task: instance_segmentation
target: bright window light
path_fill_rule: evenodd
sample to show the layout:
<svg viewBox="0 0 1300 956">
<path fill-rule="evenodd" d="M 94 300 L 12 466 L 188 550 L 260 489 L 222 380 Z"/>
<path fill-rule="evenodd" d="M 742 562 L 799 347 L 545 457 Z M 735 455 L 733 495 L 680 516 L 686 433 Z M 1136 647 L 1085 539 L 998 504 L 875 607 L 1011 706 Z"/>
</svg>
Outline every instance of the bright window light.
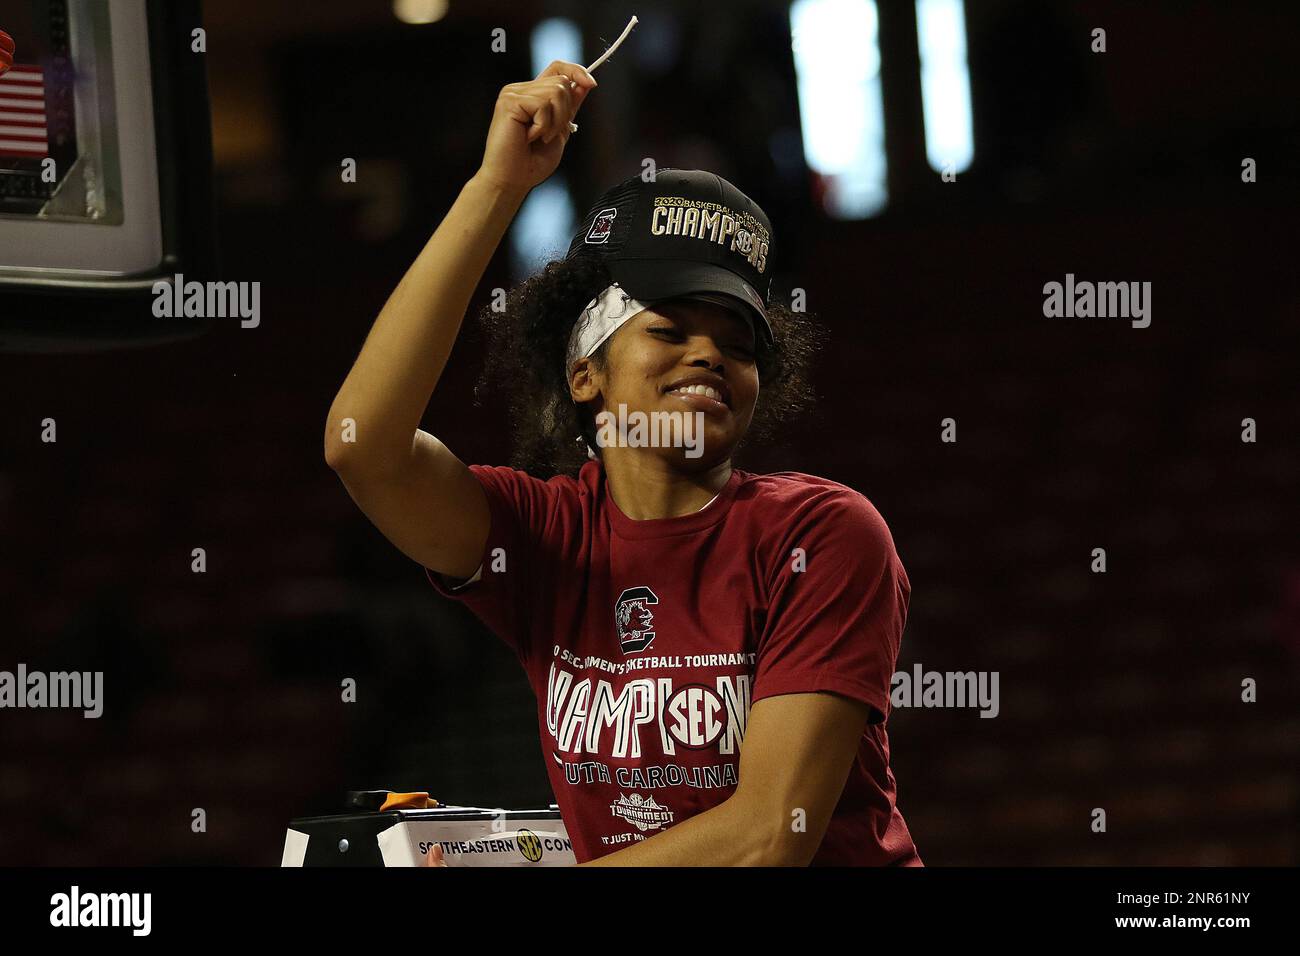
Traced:
<svg viewBox="0 0 1300 956">
<path fill-rule="evenodd" d="M 875 0 L 796 0 L 789 8 L 805 154 L 809 168 L 824 178 L 827 187 L 824 200 L 828 214 L 840 219 L 863 219 L 879 213 L 888 202 L 883 103 L 881 84 L 877 10 Z"/>
<path fill-rule="evenodd" d="M 434 23 L 444 18 L 448 11 L 448 0 L 394 0 L 393 8 L 395 16 L 400 22 L 413 25 L 418 25 Z"/>
<path fill-rule="evenodd" d="M 940 172 L 950 168 L 955 174 L 970 167 L 974 157 L 972 113 L 963 0 L 916 0 L 916 8 L 927 159 L 932 168 Z"/>
<path fill-rule="evenodd" d="M 556 60 L 577 63 L 584 62 L 582 58 L 582 42 L 581 31 L 575 22 L 566 18 L 550 18 L 540 22 L 534 27 L 531 37 L 531 52 L 533 76 L 537 76 L 552 62 Z"/>
<path fill-rule="evenodd" d="M 535 273 L 549 261 L 563 256 L 576 225 L 572 198 L 563 176 L 554 176 L 531 191 L 512 226 L 510 236 L 512 269 L 516 279 L 522 279 Z M 578 63 L 582 61 L 582 35 L 576 23 L 566 18 L 551 18 L 537 24 L 532 31 L 530 48 L 534 77 L 556 60 Z"/>
<path fill-rule="evenodd" d="M 565 256 L 573 230 L 575 213 L 569 190 L 564 182 L 553 177 L 532 190 L 519 212 L 511 229 L 511 265 L 515 279 L 525 278 L 540 270 L 548 261 Z"/>
</svg>

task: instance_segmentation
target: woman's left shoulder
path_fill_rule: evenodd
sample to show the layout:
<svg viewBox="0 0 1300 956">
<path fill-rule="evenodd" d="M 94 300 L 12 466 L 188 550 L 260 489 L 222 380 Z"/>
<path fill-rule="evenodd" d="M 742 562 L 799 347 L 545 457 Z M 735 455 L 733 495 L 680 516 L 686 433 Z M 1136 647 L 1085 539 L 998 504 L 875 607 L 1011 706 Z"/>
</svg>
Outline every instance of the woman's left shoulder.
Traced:
<svg viewBox="0 0 1300 956">
<path fill-rule="evenodd" d="M 746 473 L 746 486 L 751 492 L 767 499 L 781 500 L 790 503 L 812 502 L 832 506 L 852 508 L 867 507 L 874 511 L 875 507 L 863 493 L 848 485 L 825 477 L 795 471 L 783 471 L 770 473 Z"/>
<path fill-rule="evenodd" d="M 752 499 L 773 507 L 775 511 L 797 521 L 819 522 L 830 519 L 846 523 L 889 536 L 888 526 L 883 516 L 872 501 L 860 491 L 840 482 L 820 476 L 791 471 L 747 475 L 746 486 Z"/>
</svg>

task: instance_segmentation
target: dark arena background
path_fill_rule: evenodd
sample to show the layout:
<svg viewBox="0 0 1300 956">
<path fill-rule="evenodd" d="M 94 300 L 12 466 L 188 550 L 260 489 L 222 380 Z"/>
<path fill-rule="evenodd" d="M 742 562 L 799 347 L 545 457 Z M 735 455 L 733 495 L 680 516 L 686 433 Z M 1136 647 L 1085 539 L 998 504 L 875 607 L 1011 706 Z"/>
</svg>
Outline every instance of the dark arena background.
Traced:
<svg viewBox="0 0 1300 956">
<path fill-rule="evenodd" d="M 636 14 L 638 28 L 604 67 L 557 173 L 530 196 L 473 298 L 471 313 L 563 251 L 582 211 L 608 187 L 653 165 L 716 170 L 761 202 L 775 224 L 775 296 L 803 301 L 829 335 L 813 372 L 816 409 L 777 441 L 743 447 L 738 468 L 818 474 L 862 491 L 886 518 L 914 589 L 897 672 L 996 675 L 996 707 L 896 704 L 888 724 L 899 804 L 927 866 L 1294 866 L 1299 859 L 1300 673 L 1300 292 L 1296 283 L 1297 135 L 1294 57 L 1300 6 L 1280 3 L 1050 3 L 1007 0 L 569 3 L 212 0 L 172 25 L 175 85 L 154 71 L 153 96 L 173 109 L 171 133 L 159 128 L 163 231 L 187 277 L 260 284 L 259 317 L 156 318 L 148 293 L 0 284 L 0 670 L 103 672 L 102 717 L 67 709 L 0 709 L 0 866 L 278 865 L 291 818 L 341 812 L 345 790 L 426 791 L 447 804 L 540 808 L 552 803 L 531 694 L 513 654 L 463 607 L 441 598 L 357 508 L 321 453 L 325 414 L 381 306 L 479 163 L 496 93 L 558 59 L 593 61 Z M 507 464 L 509 416 L 492 398 L 473 404 L 485 340 L 471 317 L 422 422 L 466 463 Z M 58 134 L 53 109 L 42 133 L 1 134 L 0 223 L 42 208 L 41 158 L 91 147 Z M 124 135 L 67 219 L 134 215 L 112 186 L 129 180 L 134 140 Z M 1052 314 L 1049 283 L 1130 285 L 1132 315 Z M 25 30 L 59 4 L 3 0 L 0 29 Z"/>
</svg>

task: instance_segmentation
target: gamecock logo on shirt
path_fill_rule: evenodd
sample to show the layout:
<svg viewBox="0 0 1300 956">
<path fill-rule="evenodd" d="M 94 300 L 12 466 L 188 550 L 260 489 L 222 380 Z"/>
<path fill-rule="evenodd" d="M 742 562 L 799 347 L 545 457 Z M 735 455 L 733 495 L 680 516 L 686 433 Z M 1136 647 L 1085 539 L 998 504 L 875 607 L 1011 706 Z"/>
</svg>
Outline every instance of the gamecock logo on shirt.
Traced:
<svg viewBox="0 0 1300 956">
<path fill-rule="evenodd" d="M 649 606 L 659 604 L 659 599 L 650 588 L 643 586 L 625 589 L 618 599 L 615 608 L 615 624 L 621 648 L 625 654 L 641 652 L 652 643 L 656 635 L 653 629 L 653 613 L 649 610 Z"/>
</svg>

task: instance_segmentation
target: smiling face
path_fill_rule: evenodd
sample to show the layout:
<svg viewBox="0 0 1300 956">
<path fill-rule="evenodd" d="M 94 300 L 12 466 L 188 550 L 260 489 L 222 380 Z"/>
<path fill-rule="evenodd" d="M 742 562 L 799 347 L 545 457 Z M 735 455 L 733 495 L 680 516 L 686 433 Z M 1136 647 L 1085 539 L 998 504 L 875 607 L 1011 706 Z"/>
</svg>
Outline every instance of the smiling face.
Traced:
<svg viewBox="0 0 1300 956">
<path fill-rule="evenodd" d="M 627 413 L 675 412 L 696 421 L 694 412 L 703 412 L 703 455 L 689 460 L 682 448 L 645 448 L 636 451 L 662 455 L 691 466 L 710 467 L 729 458 L 751 423 L 759 392 L 754 332 L 747 320 L 718 304 L 677 298 L 656 304 L 633 317 L 611 337 L 604 372 L 585 359 L 571 376 L 571 391 L 575 402 L 589 402 L 592 414 L 605 410 L 615 413 L 625 404 Z"/>
</svg>

